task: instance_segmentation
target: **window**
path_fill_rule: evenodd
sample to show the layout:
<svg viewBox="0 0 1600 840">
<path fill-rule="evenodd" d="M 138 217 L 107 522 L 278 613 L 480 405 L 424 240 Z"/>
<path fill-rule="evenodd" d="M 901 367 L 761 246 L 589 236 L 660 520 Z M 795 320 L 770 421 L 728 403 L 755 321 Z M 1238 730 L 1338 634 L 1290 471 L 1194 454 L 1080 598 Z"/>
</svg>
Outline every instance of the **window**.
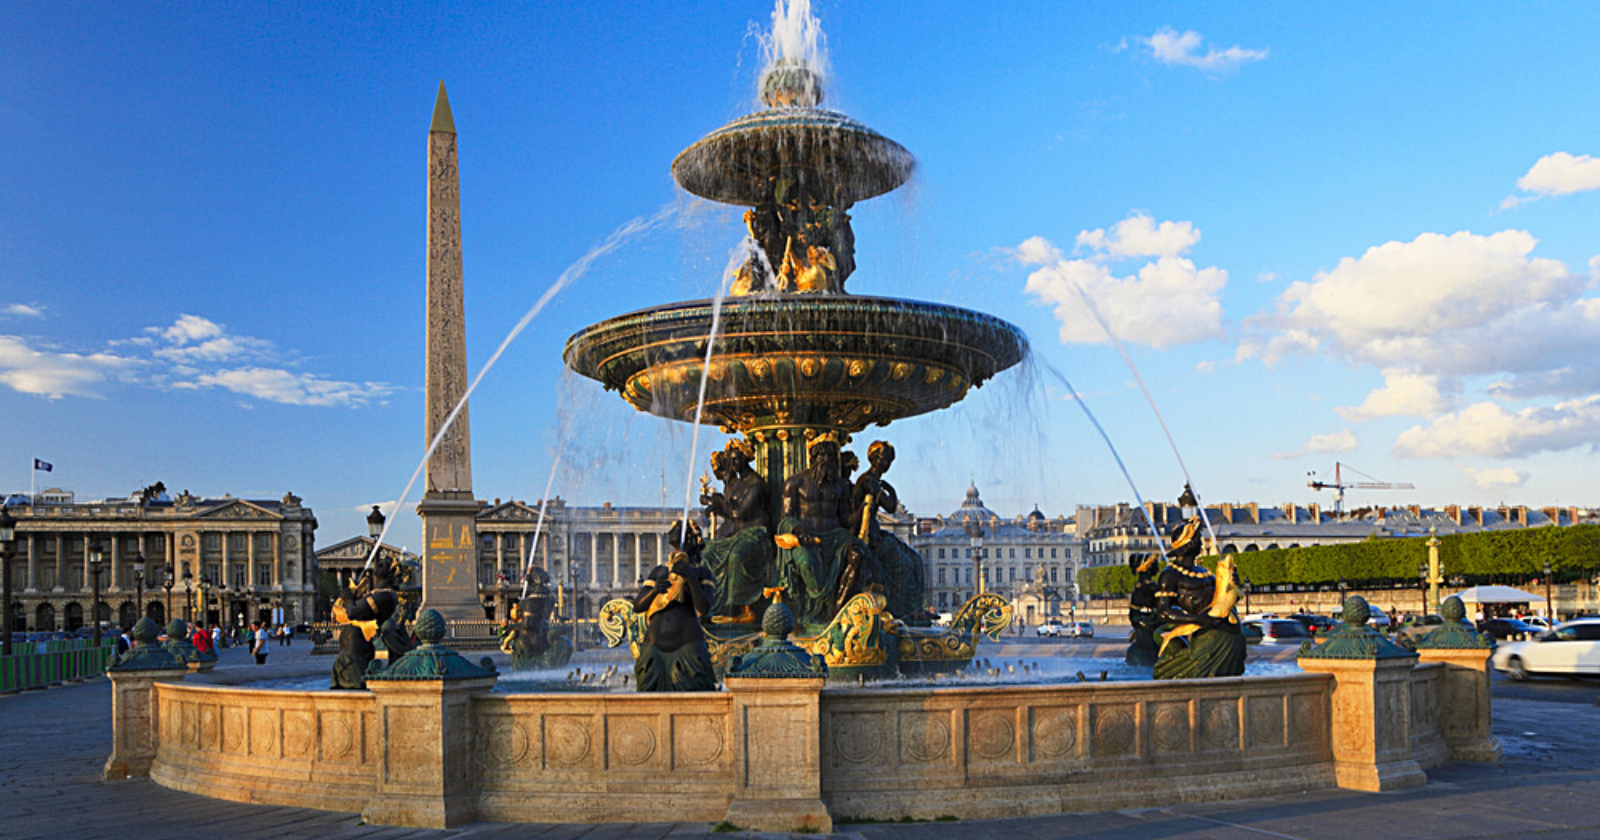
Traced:
<svg viewBox="0 0 1600 840">
<path fill-rule="evenodd" d="M 1051 548 L 1050 557 L 1054 560 L 1057 556 L 1057 548 Z"/>
<path fill-rule="evenodd" d="M 256 582 L 257 586 L 271 586 L 272 582 L 272 571 L 271 564 L 261 563 L 256 565 Z"/>
<path fill-rule="evenodd" d="M 946 583 L 946 569 L 940 566 L 937 570 L 937 582 L 939 586 L 944 586 Z"/>
<path fill-rule="evenodd" d="M 216 551 L 222 548 L 221 535 L 216 533 L 203 534 L 203 548 L 210 551 Z"/>
<path fill-rule="evenodd" d="M 1014 547 L 1009 549 L 1009 559 L 1016 559 L 1016 552 Z"/>
<path fill-rule="evenodd" d="M 1014 566 L 1008 568 L 1008 582 L 1014 583 L 1016 580 L 1016 569 Z"/>
<path fill-rule="evenodd" d="M 938 596 L 938 603 L 940 608 L 944 608 L 948 606 L 947 595 L 949 593 L 940 592 Z"/>
<path fill-rule="evenodd" d="M 243 551 L 247 549 L 246 534 L 232 534 L 230 537 L 230 548 L 239 551 Z"/>
<path fill-rule="evenodd" d="M 1049 578 L 1052 584 L 1058 582 L 1057 572 L 1058 574 L 1058 567 L 1052 566 L 1049 571 Z"/>
<path fill-rule="evenodd" d="M 937 555 L 938 559 L 945 559 L 945 549 L 942 547 L 937 549 Z"/>
<path fill-rule="evenodd" d="M 968 586 L 972 584 L 972 570 L 970 567 L 965 570 L 965 582 Z"/>
<path fill-rule="evenodd" d="M 241 589 L 247 586 L 248 580 L 246 566 L 239 564 L 232 567 L 232 585 Z"/>
<path fill-rule="evenodd" d="M 1025 546 L 1024 551 L 1024 559 L 1031 559 L 1031 548 Z"/>
</svg>

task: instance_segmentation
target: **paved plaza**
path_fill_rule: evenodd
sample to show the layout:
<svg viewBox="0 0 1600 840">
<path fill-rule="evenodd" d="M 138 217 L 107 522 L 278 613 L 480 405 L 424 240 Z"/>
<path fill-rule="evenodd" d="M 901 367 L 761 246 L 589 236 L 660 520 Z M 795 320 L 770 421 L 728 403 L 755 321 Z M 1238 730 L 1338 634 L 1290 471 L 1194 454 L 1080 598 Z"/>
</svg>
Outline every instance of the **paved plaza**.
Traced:
<svg viewBox="0 0 1600 840">
<path fill-rule="evenodd" d="M 1132 811 L 988 821 L 839 825 L 835 836 L 891 840 L 1020 840 L 1103 837 L 1130 840 L 1305 838 L 1309 840 L 1391 840 L 1395 838 L 1600 838 L 1600 710 L 1593 706 L 1600 684 L 1558 681 L 1531 687 L 1496 684 L 1495 730 L 1506 752 L 1505 762 L 1496 767 L 1453 764 L 1431 770 L 1426 788 L 1383 794 L 1322 791 L 1260 799 Z M 109 682 L 105 679 L 0 697 L 0 837 L 15 840 L 54 838 L 327 838 L 585 838 L 727 837 L 705 823 L 588 825 L 479 823 L 453 830 L 419 830 L 362 824 L 357 815 L 219 801 L 163 789 L 147 780 L 101 782 L 98 776 L 111 744 Z M 327 670 L 329 657 L 311 657 L 303 639 L 290 648 L 273 647 L 268 666 L 256 666 L 242 649 L 226 649 L 210 681 L 233 684 L 269 677 L 303 677 Z M 587 657 L 617 658 L 618 651 L 586 652 Z M 1046 647 L 1017 645 L 1042 653 Z"/>
</svg>

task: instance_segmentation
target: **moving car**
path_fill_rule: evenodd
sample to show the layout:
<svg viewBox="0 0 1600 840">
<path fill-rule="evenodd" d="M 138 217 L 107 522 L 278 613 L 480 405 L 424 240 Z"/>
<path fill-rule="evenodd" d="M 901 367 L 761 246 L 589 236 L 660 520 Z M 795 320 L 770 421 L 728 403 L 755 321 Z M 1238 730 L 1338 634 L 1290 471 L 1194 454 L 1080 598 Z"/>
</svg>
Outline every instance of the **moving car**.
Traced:
<svg viewBox="0 0 1600 840">
<path fill-rule="evenodd" d="M 1333 619 L 1326 616 L 1311 614 L 1294 614 L 1288 618 L 1300 622 L 1309 631 L 1314 634 L 1333 628 L 1338 623 Z"/>
<path fill-rule="evenodd" d="M 1541 629 L 1517 619 L 1509 618 L 1490 618 L 1477 623 L 1477 628 L 1480 633 L 1487 633 L 1491 635 L 1498 641 L 1510 639 L 1527 639 L 1535 637 L 1541 633 Z"/>
<path fill-rule="evenodd" d="M 1430 632 L 1443 626 L 1444 622 L 1442 617 L 1437 613 L 1420 616 L 1413 615 L 1407 616 L 1396 633 L 1397 637 L 1402 637 L 1415 641 Z"/>
<path fill-rule="evenodd" d="M 1557 626 L 1553 631 L 1541 634 L 1531 641 L 1501 643 L 1491 657 L 1491 665 L 1514 680 L 1522 680 L 1534 675 L 1587 676 L 1600 675 L 1600 619 L 1585 619 L 1566 622 Z"/>
<path fill-rule="evenodd" d="M 1275 645 L 1298 645 L 1311 638 L 1311 633 L 1302 622 L 1290 619 L 1262 619 L 1245 622 L 1246 627 L 1255 627 L 1261 631 L 1260 644 Z"/>
<path fill-rule="evenodd" d="M 1092 623 L 1088 622 L 1070 622 L 1062 627 L 1062 635 L 1074 638 L 1094 638 L 1094 631 Z"/>
<path fill-rule="evenodd" d="M 1039 625 L 1036 630 L 1036 634 L 1041 637 L 1058 637 L 1063 635 L 1064 627 L 1058 622 L 1048 621 Z"/>
</svg>

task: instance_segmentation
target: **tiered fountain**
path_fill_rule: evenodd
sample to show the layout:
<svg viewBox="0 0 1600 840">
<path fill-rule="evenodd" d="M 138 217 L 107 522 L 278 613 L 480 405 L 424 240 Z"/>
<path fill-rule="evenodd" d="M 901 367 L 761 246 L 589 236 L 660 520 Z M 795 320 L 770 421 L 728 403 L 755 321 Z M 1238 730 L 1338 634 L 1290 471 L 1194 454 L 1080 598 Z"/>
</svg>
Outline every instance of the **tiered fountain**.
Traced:
<svg viewBox="0 0 1600 840">
<path fill-rule="evenodd" d="M 856 262 L 848 212 L 855 203 L 893 191 L 909 178 L 915 161 L 902 146 L 842 114 L 820 108 L 821 86 L 814 70 L 796 59 L 779 59 L 763 76 L 761 90 L 766 109 L 736 120 L 687 148 L 672 164 L 673 177 L 688 192 L 718 202 L 746 206 L 749 257 L 730 280 L 730 298 L 669 304 L 626 314 L 589 327 L 568 339 L 564 355 L 570 369 L 600 382 L 639 410 L 670 419 L 718 426 L 742 437 L 768 490 L 770 524 L 800 515 L 785 490 L 790 479 L 812 464 L 811 446 L 822 440 L 840 447 L 865 428 L 949 407 L 1025 355 L 1028 342 L 1015 326 L 983 313 L 933 303 L 850 295 L 844 288 Z M 948 632 L 905 628 L 882 609 L 921 613 L 921 593 L 895 592 L 892 579 L 879 591 L 863 580 L 859 596 L 868 600 L 851 607 L 851 592 L 828 592 L 833 610 L 803 610 L 802 645 L 825 657 L 834 676 L 912 670 L 943 670 L 967 664 L 979 633 L 997 634 L 1010 622 L 1011 606 L 994 594 L 979 595 L 957 614 L 956 628 Z M 721 625 L 711 641 L 718 665 L 759 639 L 753 623 Z M 601 618 L 613 643 L 638 636 L 640 624 L 625 601 L 609 603 Z M 878 641 L 849 655 L 827 640 L 849 634 Z"/>
</svg>

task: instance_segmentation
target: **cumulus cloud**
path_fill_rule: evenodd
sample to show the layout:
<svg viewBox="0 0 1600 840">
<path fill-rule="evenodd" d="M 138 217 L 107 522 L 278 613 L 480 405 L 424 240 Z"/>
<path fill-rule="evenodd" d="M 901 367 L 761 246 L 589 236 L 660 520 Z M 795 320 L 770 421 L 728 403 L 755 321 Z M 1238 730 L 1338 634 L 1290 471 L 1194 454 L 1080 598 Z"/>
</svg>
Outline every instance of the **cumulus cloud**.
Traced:
<svg viewBox="0 0 1600 840">
<path fill-rule="evenodd" d="M 1501 490 L 1518 488 L 1523 486 L 1528 477 L 1527 473 L 1508 467 L 1480 469 L 1466 466 L 1459 466 L 1460 471 L 1472 480 L 1478 488 L 1485 490 Z"/>
<path fill-rule="evenodd" d="M 1440 416 L 1426 426 L 1418 425 L 1401 433 L 1393 450 L 1400 457 L 1451 457 L 1473 455 L 1496 458 L 1522 457 L 1545 451 L 1559 451 L 1592 444 L 1600 435 L 1600 396 L 1591 396 L 1583 399 L 1567 401 L 1548 406 L 1534 406 L 1513 412 L 1493 402 L 1476 403 L 1456 412 Z"/>
<path fill-rule="evenodd" d="M 1201 239 L 1191 222 L 1157 222 L 1142 214 L 1136 214 L 1109 228 L 1084 231 L 1077 236 L 1077 252 L 1089 251 L 1088 257 L 1067 259 L 1055 245 L 1041 237 L 1031 237 L 1012 251 L 1023 264 L 1040 266 L 1028 276 L 1024 291 L 1051 308 L 1061 325 L 1060 336 L 1063 343 L 1106 343 L 1108 330 L 1120 340 L 1160 348 L 1224 337 L 1220 294 L 1228 279 L 1225 269 L 1199 268 L 1183 255 Z M 1118 277 L 1107 264 L 1118 260 L 1154 257 L 1132 274 Z"/>
<path fill-rule="evenodd" d="M 8 316 L 42 319 L 46 317 L 43 307 L 30 305 L 19 303 L 14 303 L 6 306 L 0 312 Z"/>
<path fill-rule="evenodd" d="M 200 374 L 192 379 L 177 383 L 173 387 L 188 389 L 219 387 L 232 392 L 271 402 L 307 406 L 361 406 L 381 401 L 396 389 L 384 383 L 353 383 L 326 379 L 315 374 L 297 373 L 281 369 L 250 367 Z"/>
<path fill-rule="evenodd" d="M 1270 457 L 1276 460 L 1292 459 L 1313 453 L 1334 453 L 1352 451 L 1359 446 L 1359 439 L 1349 430 L 1343 430 L 1336 433 L 1313 435 L 1302 448 L 1292 452 L 1276 454 Z"/>
<path fill-rule="evenodd" d="M 36 348 L 23 338 L 15 336 L 0 336 L 0 384 L 19 392 L 57 399 L 67 396 L 103 397 L 104 386 L 110 381 L 130 375 L 142 365 L 141 361 L 105 353 L 84 354 Z"/>
<path fill-rule="evenodd" d="M 1441 413 L 1451 407 L 1451 400 L 1441 393 L 1437 376 L 1410 373 L 1400 370 L 1384 371 L 1385 385 L 1371 392 L 1359 407 L 1339 407 L 1334 410 L 1346 420 L 1356 422 L 1391 416 L 1417 416 L 1430 417 Z"/>
<path fill-rule="evenodd" d="M 1150 56 L 1165 65 L 1193 67 L 1212 74 L 1221 74 L 1235 70 L 1242 64 L 1267 58 L 1270 52 L 1266 49 L 1247 49 L 1237 46 L 1219 50 L 1214 47 L 1204 47 L 1202 35 L 1191 30 L 1180 33 L 1171 27 L 1164 27 L 1148 38 L 1136 38 L 1137 42 L 1148 48 Z"/>
<path fill-rule="evenodd" d="M 1523 191 L 1522 195 L 1509 196 L 1501 202 L 1500 209 L 1508 209 L 1527 202 L 1550 196 L 1559 196 L 1600 189 L 1600 159 L 1586 155 L 1576 156 L 1564 151 L 1560 151 L 1540 158 L 1517 182 L 1517 187 Z"/>
<path fill-rule="evenodd" d="M 218 362 L 242 358 L 270 358 L 274 350 L 271 342 L 247 336 L 229 335 L 225 326 L 200 316 L 182 314 L 172 325 L 164 327 L 148 327 L 144 332 L 165 345 L 153 351 L 156 356 L 178 363 L 190 363 L 204 361 Z"/>
</svg>

